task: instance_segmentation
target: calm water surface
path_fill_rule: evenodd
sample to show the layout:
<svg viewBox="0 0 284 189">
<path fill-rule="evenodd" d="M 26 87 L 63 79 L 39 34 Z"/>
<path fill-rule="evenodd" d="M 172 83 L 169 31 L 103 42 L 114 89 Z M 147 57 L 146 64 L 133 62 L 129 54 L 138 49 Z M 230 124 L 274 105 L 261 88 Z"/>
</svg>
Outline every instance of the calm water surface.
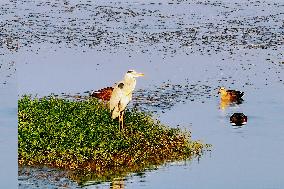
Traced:
<svg viewBox="0 0 284 189">
<path fill-rule="evenodd" d="M 23 78 L 18 86 L 23 93 L 28 93 L 45 95 L 51 93 L 67 92 L 73 93 L 108 86 L 113 82 L 120 79 L 126 69 L 134 67 L 146 73 L 146 77 L 138 79 L 137 90 L 146 89 L 152 96 L 160 92 L 153 93 L 156 86 L 163 86 L 163 82 L 185 85 L 189 84 L 210 86 L 209 95 L 200 88 L 196 88 L 196 95 L 189 95 L 194 101 L 184 99 L 183 94 L 169 100 L 173 102 L 167 109 L 160 110 L 158 102 L 155 108 L 148 102 L 144 103 L 144 109 L 157 111 L 155 115 L 164 123 L 172 127 L 180 127 L 190 129 L 193 138 L 213 145 L 212 151 L 205 154 L 199 161 L 187 162 L 181 162 L 177 165 L 171 164 L 154 171 L 147 172 L 142 176 L 128 176 L 124 182 L 126 188 L 171 188 L 175 187 L 182 188 L 208 188 L 208 186 L 215 188 L 282 188 L 284 184 L 282 171 L 284 167 L 283 163 L 284 153 L 282 148 L 284 144 L 283 111 L 284 103 L 282 82 L 277 81 L 278 77 L 283 78 L 283 68 L 274 68 L 280 72 L 278 76 L 272 75 L 267 74 L 268 82 L 265 78 L 265 74 L 260 72 L 269 70 L 267 64 L 261 56 L 249 62 L 254 65 L 251 70 L 244 71 L 237 65 L 227 66 L 233 62 L 222 61 L 220 55 L 208 57 L 178 57 L 158 61 L 160 57 L 154 57 L 157 61 L 155 71 L 151 65 L 146 66 L 143 58 L 137 58 L 134 66 L 131 60 L 115 72 L 110 73 L 107 80 L 103 79 L 110 69 L 111 65 L 103 65 L 97 69 L 96 63 L 103 63 L 105 57 L 99 58 L 94 65 L 92 60 L 101 55 L 84 53 L 84 57 L 89 56 L 83 64 L 75 60 L 78 55 L 73 50 L 59 53 L 67 59 L 62 62 L 46 62 L 42 59 L 40 65 L 32 60 L 32 56 L 28 64 L 19 67 L 19 77 Z M 244 103 L 221 110 L 216 88 L 223 85 L 245 91 Z M 244 112 L 248 117 L 248 124 L 240 128 L 232 127 L 229 122 L 229 117 L 235 112 Z M 232 76 L 235 83 L 231 84 L 225 81 L 218 82 L 220 77 Z M 122 55 L 107 56 L 115 64 L 117 57 L 121 60 L 128 59 Z M 94 186 L 86 186 L 86 188 L 108 188 L 110 183 Z M 22 77 L 31 71 L 35 74 L 26 79 Z M 27 87 L 26 83 L 33 83 L 34 88 Z M 170 94 L 176 94 L 176 90 L 168 89 Z M 223 67 L 223 74 L 219 72 L 218 66 Z M 50 70 L 49 74 L 45 74 L 44 70 Z M 247 82 L 251 82 L 251 85 L 243 85 Z M 54 74 L 54 77 L 50 78 L 50 73 Z"/>
<path fill-rule="evenodd" d="M 0 116 L 0 168 L 1 166 L 0 173 L 0 188 L 17 188 L 18 184 L 17 178 L 18 172 L 17 165 L 18 167 L 17 158 L 17 88 L 15 76 L 15 65 L 11 62 L 7 62 L 0 57 L 1 60 L 0 65 L 1 65 L 0 70 Z"/>
<path fill-rule="evenodd" d="M 200 159 L 189 162 L 177 162 L 165 165 L 155 170 L 139 174 L 131 174 L 124 178 L 119 178 L 112 183 L 93 184 L 90 180 L 83 188 L 108 188 L 120 185 L 120 188 L 230 188 L 275 188 L 279 189 L 284 187 L 283 163 L 284 155 L 284 115 L 284 94 L 283 19 L 283 1 L 181 1 L 150 1 L 140 2 L 128 1 L 100 2 L 56 1 L 32 3 L 28 1 L 20 1 L 4 6 L 6 20 L 11 20 L 13 13 L 6 11 L 16 7 L 20 15 L 5 27 L 6 34 L 18 41 L 20 45 L 16 57 L 7 56 L 17 63 L 18 94 L 37 94 L 41 96 L 53 93 L 83 94 L 83 92 L 108 86 L 121 79 L 126 70 L 133 69 L 144 72 L 146 76 L 138 80 L 136 93 L 130 107 L 137 103 L 142 110 L 154 111 L 157 118 L 169 126 L 187 128 L 192 132 L 192 138 L 213 145 L 212 152 L 207 152 Z M 244 100 L 242 104 L 221 109 L 217 91 L 220 86 L 241 90 L 245 92 Z M 25 177 L 20 173 L 20 188 L 41 188 L 46 186 L 56 189 L 57 183 L 42 180 L 36 176 L 36 169 L 34 177 Z M 236 112 L 244 112 L 248 117 L 248 124 L 240 128 L 230 126 L 229 117 Z M 67 181 L 70 188 L 77 188 L 76 183 Z M 150 101 L 146 98 L 152 96 L 155 100 Z M 12 28 L 20 28 L 16 33 Z"/>
</svg>

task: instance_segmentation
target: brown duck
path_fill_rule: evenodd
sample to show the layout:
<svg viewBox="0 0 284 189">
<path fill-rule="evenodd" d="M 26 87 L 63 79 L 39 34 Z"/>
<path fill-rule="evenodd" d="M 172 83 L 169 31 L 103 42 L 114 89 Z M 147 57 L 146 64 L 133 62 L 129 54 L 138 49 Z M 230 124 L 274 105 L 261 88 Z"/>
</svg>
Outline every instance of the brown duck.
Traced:
<svg viewBox="0 0 284 189">
<path fill-rule="evenodd" d="M 242 100 L 242 96 L 244 95 L 244 92 L 239 91 L 235 90 L 228 90 L 223 87 L 221 87 L 218 92 L 219 95 L 220 93 L 221 99 L 221 100 L 232 101 L 237 101 Z"/>
</svg>

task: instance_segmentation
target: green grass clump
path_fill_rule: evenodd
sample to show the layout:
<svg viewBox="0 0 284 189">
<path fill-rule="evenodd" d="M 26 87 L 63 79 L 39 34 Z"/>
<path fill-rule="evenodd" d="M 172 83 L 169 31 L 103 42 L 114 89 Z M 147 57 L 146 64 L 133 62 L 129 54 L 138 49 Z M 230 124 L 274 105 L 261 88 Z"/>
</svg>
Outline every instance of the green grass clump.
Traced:
<svg viewBox="0 0 284 189">
<path fill-rule="evenodd" d="M 72 170 L 90 171 L 94 173 L 98 176 L 104 176 L 108 173 L 115 174 L 118 172 L 131 171 L 139 171 L 151 165 L 158 165 L 168 161 L 186 159 L 200 154 L 204 145 L 196 141 L 191 141 L 189 133 L 175 128 L 170 128 L 163 125 L 149 115 L 145 113 L 132 110 L 127 110 L 125 114 L 125 128 L 123 132 L 119 131 L 118 121 L 111 119 L 110 113 L 105 104 L 97 100 L 92 98 L 82 101 L 75 101 L 53 97 L 36 98 L 32 98 L 28 96 L 24 96 L 18 100 L 18 157 L 20 165 L 45 165 Z"/>
</svg>

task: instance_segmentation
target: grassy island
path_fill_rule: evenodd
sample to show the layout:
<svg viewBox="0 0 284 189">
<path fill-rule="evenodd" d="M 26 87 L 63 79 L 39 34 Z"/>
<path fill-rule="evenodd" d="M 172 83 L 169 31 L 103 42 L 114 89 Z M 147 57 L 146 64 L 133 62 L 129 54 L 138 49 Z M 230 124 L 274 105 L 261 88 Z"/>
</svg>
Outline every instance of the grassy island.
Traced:
<svg viewBox="0 0 284 189">
<path fill-rule="evenodd" d="M 79 171 L 90 171 L 98 177 L 110 174 L 117 174 L 129 171 L 140 171 L 152 165 L 159 165 L 168 161 L 187 159 L 200 154 L 205 145 L 197 141 L 190 140 L 190 133 L 176 128 L 170 128 L 163 125 L 153 118 L 149 114 L 133 110 L 126 110 L 125 115 L 125 130 L 121 133 L 117 120 L 112 120 L 110 113 L 105 104 L 95 99 L 90 98 L 81 101 L 69 100 L 52 96 L 41 98 L 37 98 L 28 96 L 24 96 L 19 99 L 18 104 L 18 160 L 20 165 L 47 165 L 47 166 Z"/>
</svg>

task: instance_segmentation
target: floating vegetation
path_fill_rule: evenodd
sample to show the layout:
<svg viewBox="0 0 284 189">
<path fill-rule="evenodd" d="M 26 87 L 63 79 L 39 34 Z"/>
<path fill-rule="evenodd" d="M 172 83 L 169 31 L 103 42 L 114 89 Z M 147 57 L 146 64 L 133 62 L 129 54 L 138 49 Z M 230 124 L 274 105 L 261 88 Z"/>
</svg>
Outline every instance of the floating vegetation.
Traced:
<svg viewBox="0 0 284 189">
<path fill-rule="evenodd" d="M 199 83 L 195 84 L 191 84 L 187 79 L 185 84 L 172 84 L 168 82 L 164 82 L 162 86 L 155 86 L 154 89 L 139 89 L 133 94 L 133 98 L 134 106 L 142 110 L 151 110 L 154 112 L 161 110 L 163 114 L 163 112 L 172 108 L 175 104 L 180 103 L 186 103 L 190 100 L 191 101 L 200 101 L 202 104 L 207 99 L 211 98 L 214 94 L 216 89 L 208 85 L 204 85 Z"/>
<path fill-rule="evenodd" d="M 170 128 L 163 125 L 146 113 L 133 110 L 126 110 L 125 115 L 125 129 L 123 133 L 119 131 L 118 121 L 112 119 L 106 105 L 96 99 L 89 98 L 81 101 L 77 101 L 60 98 L 52 96 L 41 98 L 33 98 L 29 96 L 22 96 L 18 102 L 18 156 L 20 165 L 43 165 L 77 171 L 72 176 L 78 180 L 78 175 L 86 175 L 92 173 L 97 178 L 104 178 L 109 179 L 110 175 L 115 175 L 128 172 L 139 171 L 154 165 L 159 165 L 168 161 L 188 159 L 200 155 L 206 145 L 199 142 L 190 140 L 190 133 L 176 128 Z"/>
<path fill-rule="evenodd" d="M 12 62 L 6 62 L 0 58 L 0 86 L 2 85 L 6 85 L 8 83 L 12 80 L 13 80 L 16 70 L 16 67 L 15 62 L 11 61 Z"/>
<path fill-rule="evenodd" d="M 156 85 L 152 88 L 142 89 L 138 89 L 133 93 L 133 97 L 132 102 L 128 106 L 144 111 L 150 111 L 154 113 L 161 111 L 163 114 L 166 110 L 170 110 L 175 104 L 180 103 L 186 104 L 189 101 L 198 101 L 202 103 L 214 96 L 217 96 L 217 89 L 219 88 L 214 88 L 211 86 L 203 84 L 199 81 L 193 84 L 187 79 L 184 84 L 174 84 L 169 81 L 161 83 L 163 85 Z M 83 93 L 79 93 L 75 95 L 68 94 L 62 93 L 58 95 L 67 99 L 75 100 L 79 101 L 87 99 L 91 96 L 95 97 L 95 94 L 93 94 L 93 91 L 86 91 Z M 99 98 L 105 98 L 105 100 L 109 100 L 108 91 L 105 96 Z M 109 86 L 103 90 L 111 90 Z"/>
<path fill-rule="evenodd" d="M 191 53 L 195 52 L 203 54 L 212 54 L 224 51 L 232 53 L 237 49 L 261 49 L 274 48 L 279 45 L 283 45 L 283 15 L 281 11 L 283 3 L 252 2 L 228 2 L 206 1 L 173 1 L 166 3 L 138 3 L 126 2 L 122 3 L 108 2 L 101 3 L 81 2 L 56 1 L 36 2 L 20 0 L 4 4 L 0 8 L 3 21 L 0 21 L 2 36 L 0 36 L 0 46 L 6 47 L 11 50 L 17 50 L 18 48 L 29 47 L 33 44 L 47 43 L 71 48 L 84 47 L 95 49 L 99 51 L 123 49 L 132 52 L 134 46 L 144 53 L 155 53 L 149 50 L 149 46 L 153 46 L 158 52 L 167 55 L 175 55 L 179 52 Z M 265 11 L 254 14 L 247 15 L 246 12 L 258 6 L 262 7 Z M 218 9 L 210 18 L 201 11 L 210 8 Z M 176 10 L 175 12 L 162 10 L 168 10 Z M 16 12 L 21 12 L 21 14 L 16 14 Z M 267 10 L 271 13 L 266 14 Z"/>
</svg>

